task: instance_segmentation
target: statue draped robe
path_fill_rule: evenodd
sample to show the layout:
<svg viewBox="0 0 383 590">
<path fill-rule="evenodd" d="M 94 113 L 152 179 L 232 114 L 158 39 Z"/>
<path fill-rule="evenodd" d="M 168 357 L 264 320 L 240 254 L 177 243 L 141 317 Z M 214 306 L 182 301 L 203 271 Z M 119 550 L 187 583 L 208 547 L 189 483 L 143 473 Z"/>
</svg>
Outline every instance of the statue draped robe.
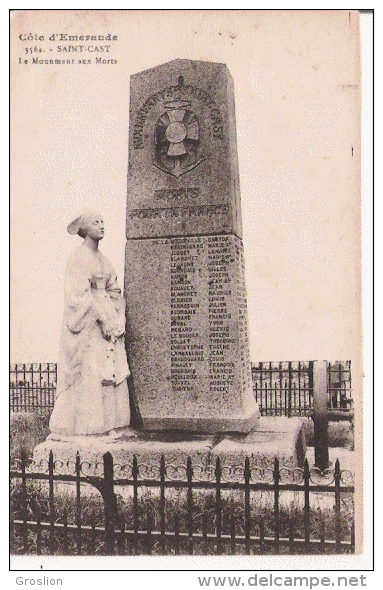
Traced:
<svg viewBox="0 0 383 590">
<path fill-rule="evenodd" d="M 71 256 L 67 265 L 65 283 L 64 314 L 58 360 L 58 378 L 55 402 L 49 425 L 52 435 L 81 435 L 104 434 L 111 430 L 130 425 L 129 393 L 127 383 L 129 372 L 124 343 L 125 321 L 125 306 L 114 270 L 107 258 L 99 251 L 92 251 L 83 243 Z"/>
</svg>

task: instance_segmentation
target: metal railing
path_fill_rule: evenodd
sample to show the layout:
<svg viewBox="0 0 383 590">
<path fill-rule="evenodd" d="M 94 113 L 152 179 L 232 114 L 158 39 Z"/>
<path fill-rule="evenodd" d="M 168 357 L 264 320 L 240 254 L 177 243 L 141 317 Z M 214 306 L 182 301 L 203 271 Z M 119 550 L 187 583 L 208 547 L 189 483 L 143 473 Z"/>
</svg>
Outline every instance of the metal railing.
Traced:
<svg viewBox="0 0 383 590">
<path fill-rule="evenodd" d="M 82 463 L 78 452 L 74 463 L 55 461 L 51 450 L 46 464 L 35 464 L 24 456 L 11 467 L 11 544 L 14 553 L 35 554 L 107 555 L 170 554 L 198 554 L 355 553 L 355 538 L 353 507 L 354 482 L 350 472 L 341 470 L 338 459 L 334 469 L 321 472 L 305 463 L 304 468 L 286 469 L 276 458 L 272 468 L 258 467 L 247 457 L 242 464 L 229 467 L 222 466 L 219 456 L 209 464 L 199 464 L 188 457 L 186 463 L 181 465 L 167 464 L 163 455 L 158 463 L 141 464 L 135 455 L 127 466 L 116 464 L 111 454 L 106 452 L 100 464 Z M 294 509 L 289 501 L 287 510 L 282 498 L 286 492 L 301 500 Z M 89 486 L 98 494 L 98 500 L 89 498 Z M 265 493 L 269 498 L 269 512 L 265 511 Z M 323 501 L 323 510 L 318 509 L 318 501 Z M 70 486 L 72 496 L 62 487 Z M 85 485 L 88 493 L 83 495 Z"/>
<path fill-rule="evenodd" d="M 313 394 L 314 390 L 313 375 L 314 361 L 288 361 L 252 364 L 252 379 L 254 395 L 263 415 L 274 416 L 311 416 L 313 409 Z M 57 381 L 57 365 L 53 363 L 42 363 L 38 364 L 13 364 L 10 368 L 10 409 L 15 412 L 24 411 L 50 411 L 53 407 L 55 393 Z M 347 417 L 352 408 L 351 361 L 327 362 L 327 372 L 328 408 L 330 415 Z"/>
<path fill-rule="evenodd" d="M 10 409 L 14 412 L 37 411 L 50 412 L 53 407 L 57 383 L 57 363 L 18 363 L 10 366 Z"/>
<path fill-rule="evenodd" d="M 311 415 L 313 406 L 313 361 L 305 362 L 300 361 L 296 362 L 289 361 L 287 362 L 276 362 L 258 363 L 258 365 L 252 365 L 252 378 L 254 394 L 262 415 L 270 415 L 279 416 L 283 415 L 292 416 L 307 416 Z"/>
</svg>

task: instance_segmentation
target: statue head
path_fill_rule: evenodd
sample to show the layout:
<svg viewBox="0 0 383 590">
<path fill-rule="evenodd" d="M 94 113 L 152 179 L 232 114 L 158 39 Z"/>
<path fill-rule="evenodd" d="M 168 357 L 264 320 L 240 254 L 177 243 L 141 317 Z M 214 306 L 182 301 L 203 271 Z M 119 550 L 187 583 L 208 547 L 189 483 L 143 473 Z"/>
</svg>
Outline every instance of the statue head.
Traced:
<svg viewBox="0 0 383 590">
<path fill-rule="evenodd" d="M 99 240 L 104 238 L 104 225 L 103 216 L 98 212 L 94 210 L 89 210 L 74 220 L 68 225 L 67 230 L 71 235 L 77 234 L 83 238 L 89 237 L 94 240 Z"/>
</svg>

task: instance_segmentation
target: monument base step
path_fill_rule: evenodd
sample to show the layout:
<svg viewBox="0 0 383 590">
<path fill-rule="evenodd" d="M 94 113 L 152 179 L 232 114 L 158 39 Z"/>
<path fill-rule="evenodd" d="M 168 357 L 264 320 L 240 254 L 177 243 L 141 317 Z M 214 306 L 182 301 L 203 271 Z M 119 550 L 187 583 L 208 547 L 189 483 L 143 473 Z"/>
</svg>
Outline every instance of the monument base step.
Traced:
<svg viewBox="0 0 383 590">
<path fill-rule="evenodd" d="M 203 417 L 187 418 L 148 416 L 143 418 L 143 428 L 147 431 L 156 431 L 160 430 L 171 431 L 180 430 L 188 432 L 204 433 L 207 435 L 211 434 L 231 432 L 236 433 L 247 433 L 256 427 L 261 414 L 256 406 L 256 410 L 249 415 L 241 415 L 228 417 Z"/>
<path fill-rule="evenodd" d="M 76 453 L 79 453 L 83 473 L 87 475 L 101 475 L 103 471 L 103 455 L 107 452 L 112 453 L 117 477 L 130 477 L 134 454 L 140 467 L 140 476 L 158 478 L 161 455 L 165 456 L 165 462 L 176 474 L 177 468 L 186 476 L 185 468 L 188 457 L 192 459 L 192 465 L 201 480 L 215 469 L 216 458 L 220 456 L 221 466 L 232 471 L 244 468 L 245 458 L 249 457 L 251 468 L 273 468 L 275 457 L 279 458 L 280 466 L 292 469 L 303 466 L 306 450 L 303 422 L 298 418 L 270 417 L 260 417 L 256 427 L 249 434 L 201 435 L 179 432 L 157 432 L 137 431 L 134 436 L 111 439 L 105 436 L 80 436 L 64 440 L 47 440 L 35 447 L 33 456 L 34 462 L 33 469 L 37 471 L 47 470 L 49 453 L 52 449 L 55 463 L 55 473 L 74 473 Z"/>
</svg>

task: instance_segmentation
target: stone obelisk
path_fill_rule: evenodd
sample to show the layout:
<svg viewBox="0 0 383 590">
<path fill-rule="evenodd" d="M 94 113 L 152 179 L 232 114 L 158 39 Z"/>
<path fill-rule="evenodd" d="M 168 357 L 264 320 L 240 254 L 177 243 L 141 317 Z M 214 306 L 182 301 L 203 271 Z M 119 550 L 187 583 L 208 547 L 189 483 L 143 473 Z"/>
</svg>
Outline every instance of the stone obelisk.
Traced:
<svg viewBox="0 0 383 590">
<path fill-rule="evenodd" d="M 131 76 L 129 158 L 126 231 L 125 294 L 127 302 L 127 351 L 132 373 L 133 389 L 142 428 L 146 430 L 180 430 L 198 432 L 248 432 L 256 425 L 259 412 L 252 390 L 247 320 L 233 82 L 225 64 L 178 59 Z"/>
</svg>

